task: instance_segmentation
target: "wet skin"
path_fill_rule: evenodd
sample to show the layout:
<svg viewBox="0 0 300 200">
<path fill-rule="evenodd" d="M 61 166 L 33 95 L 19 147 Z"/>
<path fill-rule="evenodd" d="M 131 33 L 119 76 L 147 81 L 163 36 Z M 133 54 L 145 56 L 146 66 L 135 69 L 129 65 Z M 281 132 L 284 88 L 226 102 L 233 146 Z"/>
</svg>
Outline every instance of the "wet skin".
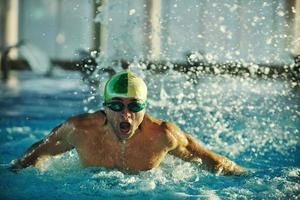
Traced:
<svg viewBox="0 0 300 200">
<path fill-rule="evenodd" d="M 149 170 L 159 165 L 166 155 L 168 153 L 190 162 L 202 163 L 202 167 L 210 171 L 227 175 L 235 174 L 237 175 L 244 174 L 246 170 L 225 157 L 206 149 L 190 136 L 179 129 L 175 124 L 158 119 L 145 114 L 145 109 L 136 113 L 129 111 L 126 105 L 124 110 L 120 112 L 115 112 L 106 107 L 104 111 L 98 111 L 94 113 L 76 116 L 71 118 L 59 126 L 53 129 L 47 137 L 31 146 L 22 157 L 14 161 L 11 166 L 11 170 L 15 170 L 27 167 L 31 165 L 36 165 L 43 156 L 56 155 L 75 148 L 78 153 L 81 162 L 84 167 L 95 166 L 120 169 L 124 171 L 135 172 Z M 111 101 L 119 101 L 127 105 L 131 102 L 138 100 L 131 98 L 116 98 Z"/>
</svg>

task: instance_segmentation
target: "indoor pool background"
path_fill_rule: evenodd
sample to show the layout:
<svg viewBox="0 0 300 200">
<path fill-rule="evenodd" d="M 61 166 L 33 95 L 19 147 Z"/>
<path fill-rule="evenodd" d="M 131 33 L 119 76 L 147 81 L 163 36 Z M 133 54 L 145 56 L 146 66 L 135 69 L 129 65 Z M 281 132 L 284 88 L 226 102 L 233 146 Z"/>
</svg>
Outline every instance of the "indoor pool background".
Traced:
<svg viewBox="0 0 300 200">
<path fill-rule="evenodd" d="M 101 105 L 102 99 L 91 92 L 92 86 L 82 83 L 80 73 L 60 72 L 49 78 L 41 77 L 30 72 L 24 72 L 14 73 L 19 81 L 17 86 L 9 89 L 2 84 L 0 90 L 0 160 L 1 164 L 0 199 L 121 199 L 125 197 L 131 199 L 288 199 L 300 199 L 300 186 L 299 179 L 300 173 L 299 144 L 300 116 L 299 99 L 300 93 L 290 81 L 280 80 L 250 78 L 246 76 L 232 77 L 228 75 L 213 76 L 201 75 L 193 81 L 186 75 L 171 71 L 164 74 L 154 74 L 148 71 L 141 74 L 145 79 L 149 88 L 149 104 L 148 111 L 153 115 L 176 123 L 179 127 L 199 140 L 209 148 L 223 155 L 250 169 L 250 173 L 246 176 L 218 176 L 199 169 L 191 164 L 170 156 L 165 159 L 159 167 L 148 171 L 133 175 L 114 170 L 101 168 L 81 168 L 75 151 L 51 158 L 43 163 L 39 169 L 30 167 L 17 173 L 10 172 L 7 168 L 12 160 L 18 157 L 32 144 L 46 135 L 54 127 L 69 117 L 87 111 L 91 112 Z M 98 77 L 101 81 L 100 92 L 106 77 Z"/>
</svg>

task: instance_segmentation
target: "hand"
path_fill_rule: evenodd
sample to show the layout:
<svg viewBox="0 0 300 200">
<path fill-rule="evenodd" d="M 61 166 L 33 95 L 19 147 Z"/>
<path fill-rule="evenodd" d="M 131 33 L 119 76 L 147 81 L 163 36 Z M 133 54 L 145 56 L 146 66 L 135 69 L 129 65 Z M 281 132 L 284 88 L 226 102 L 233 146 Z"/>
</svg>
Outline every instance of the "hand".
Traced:
<svg viewBox="0 0 300 200">
<path fill-rule="evenodd" d="M 16 173 L 17 172 L 22 169 L 26 167 L 27 166 L 24 166 L 22 162 L 20 161 L 22 160 L 16 159 L 18 160 L 14 160 L 12 161 L 10 167 L 9 165 L 9 170 Z"/>
<path fill-rule="evenodd" d="M 223 158 L 219 164 L 217 165 L 216 170 L 216 174 L 218 175 L 222 174 L 223 175 L 238 175 L 236 176 L 246 175 L 248 172 L 249 171 L 245 168 L 238 165 L 232 161 L 224 157 Z"/>
<path fill-rule="evenodd" d="M 247 175 L 248 174 L 248 170 L 245 168 L 238 165 L 237 164 L 234 168 L 233 172 L 232 170 L 232 175 L 242 176 L 243 175 Z"/>
</svg>

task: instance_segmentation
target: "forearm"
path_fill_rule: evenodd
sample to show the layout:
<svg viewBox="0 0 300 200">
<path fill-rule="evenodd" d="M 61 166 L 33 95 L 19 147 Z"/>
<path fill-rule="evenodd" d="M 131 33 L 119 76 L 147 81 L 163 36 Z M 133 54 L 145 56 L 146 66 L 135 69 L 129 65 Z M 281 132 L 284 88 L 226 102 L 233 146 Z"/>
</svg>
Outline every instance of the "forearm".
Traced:
<svg viewBox="0 0 300 200">
<path fill-rule="evenodd" d="M 228 175 L 238 175 L 246 173 L 246 169 L 239 166 L 232 161 L 225 157 L 211 151 L 207 149 L 189 135 L 183 132 L 177 127 L 173 124 L 168 123 L 167 130 L 175 138 L 176 144 L 169 152 L 169 153 L 178 157 L 184 160 L 192 162 L 197 164 L 209 171 L 219 174 Z"/>
<path fill-rule="evenodd" d="M 209 171 L 210 171 L 217 174 L 228 175 L 238 175 L 246 173 L 246 169 L 238 165 L 234 162 L 224 156 L 221 155 L 213 152 L 207 149 L 198 143 L 193 140 L 190 136 L 187 136 L 187 137 L 189 141 L 189 145 L 187 146 L 187 150 L 191 153 L 190 160 L 193 161 L 201 160 L 201 163 L 203 167 Z"/>
<path fill-rule="evenodd" d="M 71 132 L 69 129 L 61 128 L 64 126 L 60 125 L 59 125 L 51 131 L 51 132 L 48 136 L 32 145 L 23 155 L 23 156 L 18 159 L 13 161 L 11 167 L 12 170 L 15 170 L 25 168 L 32 165 L 35 165 L 36 163 L 41 157 L 49 155 L 53 156 L 59 154 L 63 153 L 75 147 L 66 139 L 66 136 Z"/>
<path fill-rule="evenodd" d="M 45 149 L 45 144 L 43 140 L 40 140 L 31 146 L 21 157 L 17 159 L 12 161 L 11 169 L 14 170 L 25 168 L 35 164 L 40 156 L 44 155 L 46 154 Z"/>
</svg>

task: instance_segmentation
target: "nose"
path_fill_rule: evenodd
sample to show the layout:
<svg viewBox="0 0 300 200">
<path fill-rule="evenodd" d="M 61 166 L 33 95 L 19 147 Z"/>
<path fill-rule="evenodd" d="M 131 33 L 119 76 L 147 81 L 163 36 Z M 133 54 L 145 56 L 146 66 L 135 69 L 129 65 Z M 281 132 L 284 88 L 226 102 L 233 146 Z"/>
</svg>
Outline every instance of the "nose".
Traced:
<svg viewBox="0 0 300 200">
<path fill-rule="evenodd" d="M 124 110 L 121 111 L 122 118 L 124 119 L 128 119 L 132 117 L 132 115 L 131 111 L 128 110 L 127 105 L 124 109 Z"/>
</svg>

